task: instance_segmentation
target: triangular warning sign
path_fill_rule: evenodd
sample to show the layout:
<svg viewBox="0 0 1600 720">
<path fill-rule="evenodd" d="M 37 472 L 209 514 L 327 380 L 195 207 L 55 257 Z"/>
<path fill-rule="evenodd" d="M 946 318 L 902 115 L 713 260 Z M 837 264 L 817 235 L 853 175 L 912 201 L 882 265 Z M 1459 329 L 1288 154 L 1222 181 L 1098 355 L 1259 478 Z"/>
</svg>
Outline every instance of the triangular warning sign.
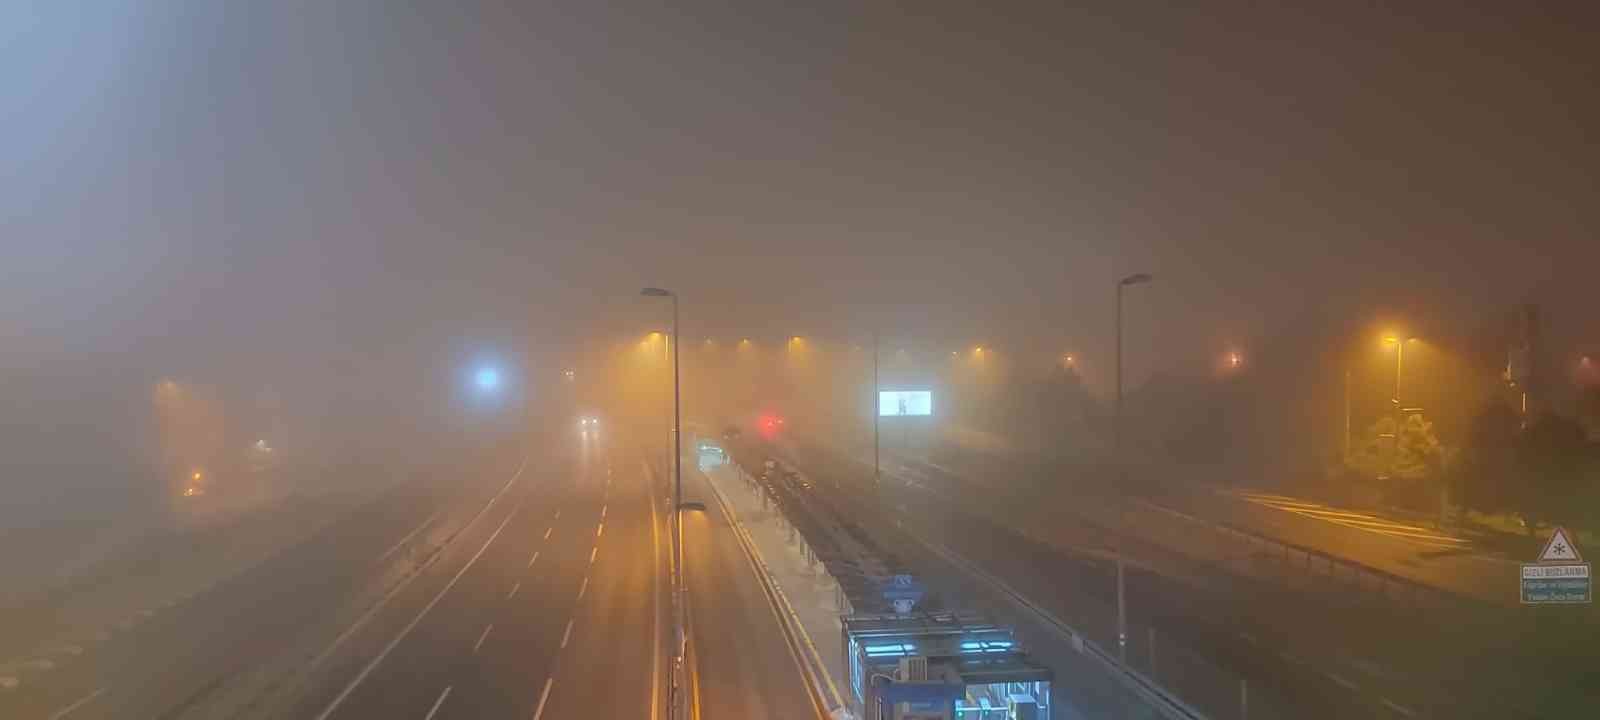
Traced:
<svg viewBox="0 0 1600 720">
<path fill-rule="evenodd" d="M 1583 562 L 1575 545 L 1571 540 L 1569 535 L 1562 527 L 1557 527 L 1538 556 L 1537 563 L 1572 563 Z"/>
</svg>

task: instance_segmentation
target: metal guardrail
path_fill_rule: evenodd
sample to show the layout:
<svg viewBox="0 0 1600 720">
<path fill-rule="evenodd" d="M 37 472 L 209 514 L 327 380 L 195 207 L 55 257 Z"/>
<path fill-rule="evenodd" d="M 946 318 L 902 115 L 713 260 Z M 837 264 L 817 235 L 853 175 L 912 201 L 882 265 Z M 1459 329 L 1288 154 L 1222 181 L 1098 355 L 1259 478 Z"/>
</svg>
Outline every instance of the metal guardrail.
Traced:
<svg viewBox="0 0 1600 720">
<path fill-rule="evenodd" d="M 1186 513 L 1143 500 L 1138 500 L 1146 508 L 1181 519 L 1215 533 L 1223 534 L 1259 548 L 1272 549 L 1266 555 L 1289 565 L 1296 554 L 1305 561 L 1303 565 L 1308 572 L 1316 572 L 1319 564 L 1326 576 L 1337 582 L 1342 572 L 1357 590 L 1370 589 L 1385 599 L 1408 600 L 1417 608 L 1426 600 L 1468 607 L 1493 607 L 1493 602 L 1424 583 L 1325 552 L 1224 523 L 1205 520 Z M 1363 587 L 1362 577 L 1369 578 L 1368 587 Z"/>
</svg>

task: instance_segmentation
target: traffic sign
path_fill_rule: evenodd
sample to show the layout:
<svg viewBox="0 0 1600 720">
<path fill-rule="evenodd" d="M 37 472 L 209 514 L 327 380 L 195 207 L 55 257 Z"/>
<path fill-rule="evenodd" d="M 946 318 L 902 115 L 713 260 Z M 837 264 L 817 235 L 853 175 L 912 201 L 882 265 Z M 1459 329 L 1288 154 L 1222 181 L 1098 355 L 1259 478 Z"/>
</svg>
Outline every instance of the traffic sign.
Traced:
<svg viewBox="0 0 1600 720">
<path fill-rule="evenodd" d="M 1592 581 L 1590 564 L 1526 564 L 1522 566 L 1521 579 L 1521 601 L 1525 604 L 1583 604 L 1592 602 Z"/>
<path fill-rule="evenodd" d="M 1570 536 L 1563 528 L 1557 527 L 1543 547 L 1535 564 L 1521 565 L 1521 601 L 1525 604 L 1584 604 L 1592 602 L 1592 582 L 1590 565 L 1584 562 Z"/>
<path fill-rule="evenodd" d="M 1537 559 L 1538 563 L 1579 563 L 1583 562 L 1575 544 L 1571 540 L 1564 528 L 1556 527 Z"/>
</svg>

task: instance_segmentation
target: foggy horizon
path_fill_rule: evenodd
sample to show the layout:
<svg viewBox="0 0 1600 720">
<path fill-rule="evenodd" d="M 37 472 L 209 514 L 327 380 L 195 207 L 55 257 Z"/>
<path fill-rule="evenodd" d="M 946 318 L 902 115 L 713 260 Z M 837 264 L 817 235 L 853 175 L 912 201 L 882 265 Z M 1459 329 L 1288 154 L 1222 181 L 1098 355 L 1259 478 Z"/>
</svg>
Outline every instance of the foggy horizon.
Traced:
<svg viewBox="0 0 1600 720">
<path fill-rule="evenodd" d="M 82 719 L 121 705 L 138 717 L 330 716 L 348 697 L 356 717 L 502 711 L 535 717 L 553 691 L 553 715 L 594 700 L 557 684 L 562 653 L 671 687 L 703 659 L 709 705 L 741 719 L 825 696 L 785 675 L 797 630 L 750 611 L 801 582 L 753 559 L 763 532 L 798 538 L 804 579 L 831 577 L 833 594 L 793 602 L 830 609 L 834 644 L 848 610 L 909 614 L 903 587 L 928 585 L 926 612 L 997 607 L 1023 597 L 1067 619 L 1000 614 L 1059 684 L 1063 708 L 1138 676 L 1221 720 L 1250 686 L 1254 719 L 1296 706 L 1346 718 L 1396 702 L 1429 718 L 1520 692 L 1577 707 L 1578 681 L 1522 662 L 1594 660 L 1534 620 L 1545 575 L 1509 574 L 1559 527 L 1573 548 L 1600 538 L 1600 174 L 1595 7 L 1579 3 L 1017 3 L 623 4 L 313 2 L 257 3 L 111 1 L 88 7 L 12 2 L 0 14 L 0 385 L 0 638 L 0 715 Z M 684 590 L 747 646 L 656 647 Z M 590 572 L 621 641 L 602 647 L 582 636 Z M 1491 657 L 1526 629 L 1528 652 L 1461 670 L 1472 689 L 1439 679 L 1451 657 Z M 1108 679 L 1083 672 L 1083 637 L 1119 652 Z M 621 683 L 599 706 L 636 718 L 648 688 Z M 1158 643 L 1179 641 L 1197 665 L 1157 669 Z M 426 610 L 362 627 L 392 597 Z M 1326 628 L 1276 614 L 1326 601 Z M 503 656 L 479 618 L 494 618 L 522 655 Z M 950 557 L 1020 588 L 999 600 L 965 593 L 1001 586 Z M 401 591 L 418 576 L 443 588 L 416 598 Z M 1263 571 L 1265 547 L 1296 566 Z M 883 390 L 929 393 L 898 406 Z M 1573 638 L 1600 626 L 1574 613 Z"/>
</svg>

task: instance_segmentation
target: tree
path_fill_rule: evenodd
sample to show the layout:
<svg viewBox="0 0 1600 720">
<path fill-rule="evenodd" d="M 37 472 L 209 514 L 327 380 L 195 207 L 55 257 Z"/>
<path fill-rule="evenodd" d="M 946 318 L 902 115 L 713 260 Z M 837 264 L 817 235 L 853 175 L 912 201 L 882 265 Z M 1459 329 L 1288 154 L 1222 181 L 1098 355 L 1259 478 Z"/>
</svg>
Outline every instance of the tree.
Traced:
<svg viewBox="0 0 1600 720">
<path fill-rule="evenodd" d="M 1383 417 L 1371 426 L 1346 460 L 1346 464 L 1352 471 L 1367 477 L 1387 477 L 1401 481 L 1416 481 L 1439 476 L 1447 457 L 1445 449 L 1436 436 L 1431 423 L 1417 413 L 1407 417 L 1399 426 L 1398 438 L 1395 437 L 1396 421 L 1391 417 Z"/>
<path fill-rule="evenodd" d="M 1518 474 L 1516 453 L 1519 440 L 1520 418 L 1510 406 L 1501 400 L 1485 406 L 1473 419 L 1469 429 L 1464 461 L 1460 479 L 1461 485 L 1460 501 L 1463 506 L 1487 513 L 1500 513 L 1515 509 L 1516 499 L 1511 479 Z"/>
<path fill-rule="evenodd" d="M 1589 456 L 1584 430 L 1574 419 L 1551 414 L 1540 417 L 1525 430 L 1519 440 L 1515 455 L 1521 481 L 1512 487 L 1515 503 L 1525 516 L 1537 520 L 1582 525 L 1588 520 L 1587 509 L 1580 500 L 1585 493 Z"/>
</svg>

